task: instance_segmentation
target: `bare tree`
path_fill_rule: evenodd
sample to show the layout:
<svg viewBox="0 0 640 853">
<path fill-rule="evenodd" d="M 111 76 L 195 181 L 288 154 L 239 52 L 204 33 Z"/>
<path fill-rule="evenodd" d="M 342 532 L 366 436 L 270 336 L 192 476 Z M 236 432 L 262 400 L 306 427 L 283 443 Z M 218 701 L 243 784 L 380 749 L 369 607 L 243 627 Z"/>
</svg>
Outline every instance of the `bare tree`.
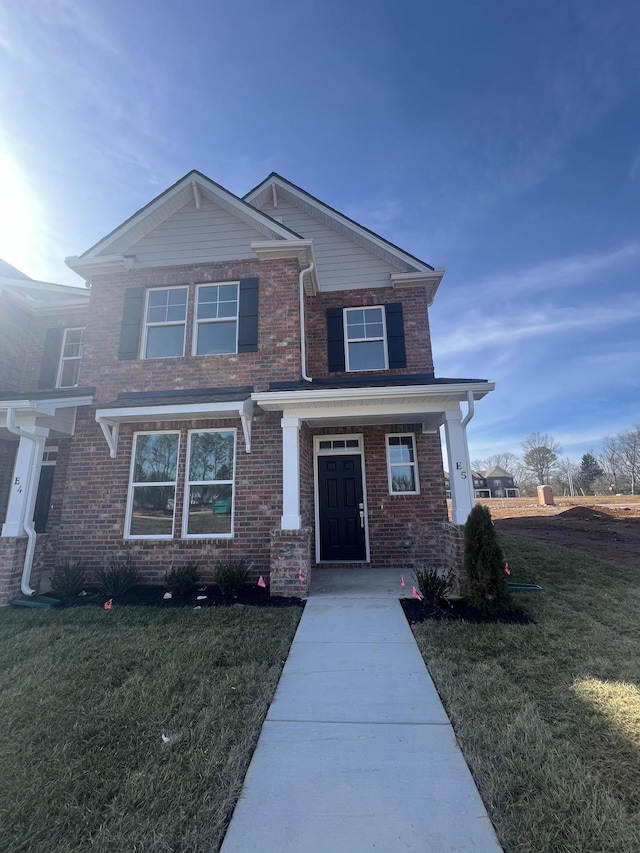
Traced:
<svg viewBox="0 0 640 853">
<path fill-rule="evenodd" d="M 512 473 L 519 460 L 514 453 L 507 451 L 493 454 L 493 455 L 482 460 L 474 460 L 472 463 L 472 470 L 485 471 L 495 466 L 503 469 L 509 473 Z"/>
<path fill-rule="evenodd" d="M 552 474 L 558 466 L 558 455 L 562 452 L 560 444 L 547 434 L 531 433 L 522 444 L 524 454 L 523 464 L 526 469 L 535 475 L 540 485 L 548 483 Z"/>
<path fill-rule="evenodd" d="M 637 485 L 640 480 L 640 426 L 636 426 L 633 430 L 626 430 L 620 433 L 616 437 L 618 442 L 619 454 L 619 458 L 623 474 L 629 483 L 632 496 L 636 493 Z"/>
<path fill-rule="evenodd" d="M 606 436 L 603 440 L 601 449 L 597 459 L 604 472 L 604 475 L 609 482 L 606 486 L 606 490 L 615 493 L 619 491 L 621 484 L 621 469 L 620 450 L 617 437 L 613 436 Z"/>
</svg>

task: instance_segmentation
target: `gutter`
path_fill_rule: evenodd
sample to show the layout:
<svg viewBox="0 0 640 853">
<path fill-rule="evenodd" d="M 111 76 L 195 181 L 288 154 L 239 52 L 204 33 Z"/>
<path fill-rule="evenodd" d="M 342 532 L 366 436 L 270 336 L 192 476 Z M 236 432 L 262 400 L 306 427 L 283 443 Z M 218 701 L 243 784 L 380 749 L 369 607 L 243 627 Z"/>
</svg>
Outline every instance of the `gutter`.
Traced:
<svg viewBox="0 0 640 853">
<path fill-rule="evenodd" d="M 33 516 L 37 492 L 37 485 L 34 471 L 38 470 L 33 464 L 33 454 L 39 450 L 41 454 L 44 448 L 44 438 L 27 432 L 15 424 L 15 408 L 7 408 L 6 423 L 7 430 L 20 438 L 25 438 L 32 442 L 32 456 L 22 525 L 28 539 L 21 580 L 21 592 L 27 596 L 32 596 L 37 591 L 29 586 L 37 538 L 33 520 Z"/>
<path fill-rule="evenodd" d="M 467 391 L 467 396 L 468 410 L 467 414 L 464 418 L 461 423 L 463 428 L 466 428 L 467 425 L 474 416 L 475 409 L 473 395 L 473 391 Z"/>
<path fill-rule="evenodd" d="M 314 263 L 311 261 L 308 267 L 300 270 L 299 277 L 299 304 L 300 322 L 301 344 L 301 373 L 303 381 L 312 382 L 312 378 L 307 375 L 306 368 L 306 353 L 305 330 L 304 295 L 304 286 L 303 282 L 305 274 L 310 273 L 314 270 Z"/>
</svg>

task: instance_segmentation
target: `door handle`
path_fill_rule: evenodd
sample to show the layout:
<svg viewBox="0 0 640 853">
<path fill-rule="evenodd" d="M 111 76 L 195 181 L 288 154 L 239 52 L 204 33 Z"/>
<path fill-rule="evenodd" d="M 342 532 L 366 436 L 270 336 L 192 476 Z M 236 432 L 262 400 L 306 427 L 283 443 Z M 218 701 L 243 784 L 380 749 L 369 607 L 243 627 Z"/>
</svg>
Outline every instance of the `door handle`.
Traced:
<svg viewBox="0 0 640 853">
<path fill-rule="evenodd" d="M 364 528 L 364 511 L 360 509 L 359 514 L 360 518 L 361 528 Z"/>
</svg>

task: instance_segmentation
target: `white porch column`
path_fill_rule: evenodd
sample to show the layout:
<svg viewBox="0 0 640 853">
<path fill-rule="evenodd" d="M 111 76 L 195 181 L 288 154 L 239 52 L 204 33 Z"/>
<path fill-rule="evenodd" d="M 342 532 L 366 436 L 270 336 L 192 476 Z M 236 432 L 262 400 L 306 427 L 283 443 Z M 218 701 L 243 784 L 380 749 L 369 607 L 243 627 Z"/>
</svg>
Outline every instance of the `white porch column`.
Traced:
<svg viewBox="0 0 640 853">
<path fill-rule="evenodd" d="M 445 415 L 446 419 L 444 424 L 449 472 L 452 504 L 452 523 L 461 525 L 465 523 L 470 512 L 474 505 L 473 481 L 471 471 L 466 431 L 462 424 L 462 411 L 446 411 Z"/>
<path fill-rule="evenodd" d="M 42 463 L 44 444 L 49 430 L 34 426 L 22 426 L 23 431 L 28 432 L 34 436 L 35 442 L 22 436 L 20 439 L 10 486 L 7 512 L 0 536 L 5 537 L 25 536 L 24 523 L 26 514 L 30 512 L 31 516 L 27 521 L 32 521 L 36 495 Z M 32 498 L 30 508 L 27 501 L 31 492 Z"/>
<path fill-rule="evenodd" d="M 301 530 L 300 501 L 300 474 L 299 451 L 299 435 L 300 419 L 292 417 L 282 417 L 281 422 L 283 437 L 283 514 L 281 518 L 281 530 Z"/>
</svg>

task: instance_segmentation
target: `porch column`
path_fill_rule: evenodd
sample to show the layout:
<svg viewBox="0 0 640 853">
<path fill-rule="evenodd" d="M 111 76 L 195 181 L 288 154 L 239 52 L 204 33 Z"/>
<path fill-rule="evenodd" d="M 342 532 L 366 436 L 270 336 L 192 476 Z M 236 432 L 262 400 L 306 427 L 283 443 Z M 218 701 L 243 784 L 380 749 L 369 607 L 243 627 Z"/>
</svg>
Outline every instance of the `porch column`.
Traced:
<svg viewBox="0 0 640 853">
<path fill-rule="evenodd" d="M 281 518 L 281 530 L 301 530 L 300 501 L 300 488 L 299 435 L 300 419 L 292 417 L 282 417 L 281 422 L 283 437 L 283 514 Z"/>
<path fill-rule="evenodd" d="M 474 504 L 473 484 L 466 433 L 465 429 L 462 424 L 462 411 L 446 411 L 445 416 L 445 432 L 452 504 L 452 523 L 460 525 L 464 525 Z"/>
<path fill-rule="evenodd" d="M 36 442 L 21 436 L 9 490 L 9 497 L 5 521 L 0 536 L 5 537 L 17 537 L 25 535 L 23 524 L 27 515 L 31 515 L 26 521 L 32 521 L 38 484 L 42 463 L 44 443 L 49 431 L 36 426 L 23 426 L 22 429 L 34 436 Z M 28 501 L 30 494 L 32 499 L 29 506 Z"/>
</svg>

